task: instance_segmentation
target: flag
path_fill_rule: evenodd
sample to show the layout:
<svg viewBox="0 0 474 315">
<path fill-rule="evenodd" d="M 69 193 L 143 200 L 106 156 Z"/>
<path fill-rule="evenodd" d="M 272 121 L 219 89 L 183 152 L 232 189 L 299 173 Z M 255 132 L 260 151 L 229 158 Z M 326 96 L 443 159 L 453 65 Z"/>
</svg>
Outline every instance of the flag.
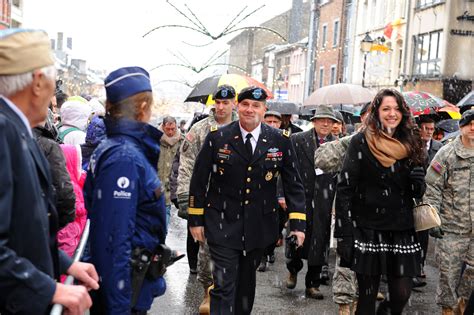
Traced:
<svg viewBox="0 0 474 315">
<path fill-rule="evenodd" d="M 392 34 L 393 30 L 392 22 L 391 22 L 387 24 L 384 29 L 384 36 L 385 36 L 389 39 L 391 39 Z"/>
</svg>

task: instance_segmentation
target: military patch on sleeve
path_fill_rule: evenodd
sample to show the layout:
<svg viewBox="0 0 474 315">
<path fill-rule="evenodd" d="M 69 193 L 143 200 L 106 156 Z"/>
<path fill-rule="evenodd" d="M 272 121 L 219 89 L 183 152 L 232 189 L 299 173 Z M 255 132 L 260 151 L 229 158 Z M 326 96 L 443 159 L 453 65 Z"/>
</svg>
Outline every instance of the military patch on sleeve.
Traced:
<svg viewBox="0 0 474 315">
<path fill-rule="evenodd" d="M 283 136 L 287 137 L 288 139 L 290 136 L 290 132 L 287 130 L 283 130 L 282 134 L 283 132 Z"/>
<path fill-rule="evenodd" d="M 194 138 L 194 134 L 192 132 L 188 132 L 185 137 L 187 141 L 188 140 L 189 142 L 193 142 Z"/>
<path fill-rule="evenodd" d="M 441 174 L 443 170 L 443 166 L 438 162 L 437 161 L 433 161 L 431 164 L 432 169 L 436 172 L 436 173 Z"/>
<path fill-rule="evenodd" d="M 189 143 L 188 141 L 184 141 L 183 143 L 182 150 L 183 153 L 187 151 L 189 148 Z"/>
<path fill-rule="evenodd" d="M 218 126 L 214 125 L 212 127 L 211 125 L 210 131 L 213 132 L 217 131 L 218 130 Z"/>
</svg>

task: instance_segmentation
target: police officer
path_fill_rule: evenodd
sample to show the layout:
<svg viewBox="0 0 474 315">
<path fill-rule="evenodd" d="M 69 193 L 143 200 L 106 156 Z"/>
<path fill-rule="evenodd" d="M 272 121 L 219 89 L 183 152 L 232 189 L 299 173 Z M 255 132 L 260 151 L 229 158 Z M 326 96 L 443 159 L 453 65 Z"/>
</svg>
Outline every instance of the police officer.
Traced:
<svg viewBox="0 0 474 315">
<path fill-rule="evenodd" d="M 95 308 L 92 314 L 145 314 L 150 308 L 154 298 L 165 292 L 164 278 L 147 273 L 151 260 L 155 261 L 155 251 L 159 244 L 164 244 L 166 232 L 166 217 L 164 189 L 157 175 L 157 166 L 160 140 L 162 133 L 147 123 L 151 116 L 153 97 L 149 75 L 144 69 L 137 67 L 127 67 L 112 71 L 104 81 L 107 95 L 105 121 L 107 138 L 101 142 L 91 157 L 89 169 L 84 189 L 86 205 L 91 222 L 90 237 L 90 250 L 91 260 L 98 270 L 101 281 L 101 289 L 98 296 L 94 301 Z"/>
<path fill-rule="evenodd" d="M 299 245 L 303 244 L 306 218 L 303 186 L 294 161 L 295 154 L 290 141 L 288 132 L 277 130 L 261 123 L 266 109 L 265 101 L 267 96 L 263 89 L 256 87 L 249 87 L 242 90 L 238 97 L 238 110 L 239 120 L 219 129 L 211 129 L 197 158 L 190 186 L 189 207 L 189 223 L 192 236 L 201 242 L 207 239 L 213 264 L 214 287 L 210 292 L 211 314 L 250 314 L 254 302 L 256 279 L 256 271 L 265 247 L 277 240 L 279 232 L 276 193 L 277 177 L 281 174 L 289 212 L 291 234 L 296 236 Z"/>
</svg>

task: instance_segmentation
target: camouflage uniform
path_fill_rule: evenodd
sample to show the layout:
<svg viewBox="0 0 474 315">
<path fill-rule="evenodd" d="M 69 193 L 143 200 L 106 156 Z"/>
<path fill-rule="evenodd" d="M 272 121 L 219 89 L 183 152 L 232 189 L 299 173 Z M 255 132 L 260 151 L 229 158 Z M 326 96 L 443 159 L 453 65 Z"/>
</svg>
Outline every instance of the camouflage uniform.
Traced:
<svg viewBox="0 0 474 315">
<path fill-rule="evenodd" d="M 331 142 L 327 142 L 321 145 L 315 152 L 315 167 L 320 169 L 326 173 L 337 173 L 341 171 L 345 154 L 353 135 L 350 135 Z M 333 295 L 333 301 L 338 304 L 350 304 L 358 300 L 358 289 L 356 275 L 350 268 L 339 267 L 339 258 L 338 256 L 333 277 L 333 283 L 332 287 Z"/>
<path fill-rule="evenodd" d="M 194 165 L 198 154 L 205 139 L 211 128 L 217 128 L 221 126 L 215 121 L 214 110 L 212 110 L 209 116 L 193 125 L 186 135 L 181 147 L 180 156 L 180 163 L 178 173 L 178 183 L 177 194 L 180 207 L 188 207 L 189 186 L 193 172 Z M 198 279 L 205 288 L 213 285 L 211 260 L 208 245 L 207 244 L 200 244 L 198 256 Z M 237 116 L 234 111 L 232 114 L 232 121 L 237 120 Z"/>
<path fill-rule="evenodd" d="M 436 253 L 436 258 L 439 265 L 440 275 L 436 299 L 437 305 L 454 309 L 458 301 L 458 296 L 468 300 L 474 283 L 474 162 L 474 150 L 468 149 L 462 144 L 461 137 L 457 136 L 455 140 L 441 148 L 432 161 L 426 176 L 427 189 L 424 198 L 424 202 L 429 203 L 437 209 L 440 215 L 442 223 L 442 228 L 445 234 L 443 238 L 437 240 Z M 463 265 L 467 268 L 461 277 Z"/>
</svg>

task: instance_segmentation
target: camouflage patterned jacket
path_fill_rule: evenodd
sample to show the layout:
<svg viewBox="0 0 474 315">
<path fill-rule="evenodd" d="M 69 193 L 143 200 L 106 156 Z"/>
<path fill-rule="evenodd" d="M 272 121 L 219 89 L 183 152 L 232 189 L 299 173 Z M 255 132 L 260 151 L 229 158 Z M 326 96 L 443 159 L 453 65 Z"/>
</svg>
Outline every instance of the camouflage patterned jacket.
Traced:
<svg viewBox="0 0 474 315">
<path fill-rule="evenodd" d="M 457 136 L 455 140 L 440 149 L 433 159 L 427 172 L 426 178 L 427 188 L 423 201 L 430 204 L 436 208 L 440 215 L 442 223 L 442 229 L 446 232 L 457 234 L 472 234 L 474 230 L 474 150 L 467 149 L 462 143 L 460 136 Z"/>
<path fill-rule="evenodd" d="M 212 128 L 218 128 L 220 126 L 215 119 L 213 110 L 211 114 L 206 118 L 193 125 L 186 135 L 180 150 L 180 163 L 178 171 L 178 182 L 177 195 L 179 200 L 184 200 L 187 202 L 188 198 L 189 188 L 195 162 L 198 154 L 207 135 Z M 234 111 L 232 114 L 232 121 L 237 120 L 237 116 Z"/>
<path fill-rule="evenodd" d="M 327 142 L 321 145 L 315 152 L 314 159 L 314 163 L 315 167 L 320 169 L 326 173 L 338 173 L 342 168 L 342 166 L 347 149 L 354 134 L 338 139 L 334 141 Z"/>
</svg>

